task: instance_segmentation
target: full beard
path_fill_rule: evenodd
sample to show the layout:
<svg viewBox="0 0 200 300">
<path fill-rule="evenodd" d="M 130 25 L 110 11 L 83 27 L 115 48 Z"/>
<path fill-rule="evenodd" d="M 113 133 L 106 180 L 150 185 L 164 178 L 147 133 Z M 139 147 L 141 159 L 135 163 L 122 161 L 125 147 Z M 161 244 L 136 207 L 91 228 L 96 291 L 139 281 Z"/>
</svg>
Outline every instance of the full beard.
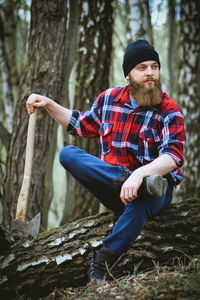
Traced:
<svg viewBox="0 0 200 300">
<path fill-rule="evenodd" d="M 161 103 L 162 99 L 162 96 L 161 83 L 160 79 L 154 79 L 154 84 L 150 84 L 147 86 L 146 87 L 144 83 L 138 83 L 132 79 L 130 78 L 129 82 L 130 86 L 130 93 L 134 100 L 135 101 L 140 105 L 144 106 L 149 107 L 155 106 Z"/>
</svg>

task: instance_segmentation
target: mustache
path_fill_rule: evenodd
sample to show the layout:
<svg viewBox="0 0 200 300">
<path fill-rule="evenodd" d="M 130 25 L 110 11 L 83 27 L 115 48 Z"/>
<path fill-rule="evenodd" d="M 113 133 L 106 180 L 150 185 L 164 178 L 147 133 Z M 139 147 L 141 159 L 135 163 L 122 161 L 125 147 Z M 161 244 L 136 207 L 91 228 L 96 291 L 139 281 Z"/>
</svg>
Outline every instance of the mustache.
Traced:
<svg viewBox="0 0 200 300">
<path fill-rule="evenodd" d="M 143 81 L 145 82 L 150 80 L 156 82 L 156 80 L 152 77 L 148 77 Z"/>
</svg>

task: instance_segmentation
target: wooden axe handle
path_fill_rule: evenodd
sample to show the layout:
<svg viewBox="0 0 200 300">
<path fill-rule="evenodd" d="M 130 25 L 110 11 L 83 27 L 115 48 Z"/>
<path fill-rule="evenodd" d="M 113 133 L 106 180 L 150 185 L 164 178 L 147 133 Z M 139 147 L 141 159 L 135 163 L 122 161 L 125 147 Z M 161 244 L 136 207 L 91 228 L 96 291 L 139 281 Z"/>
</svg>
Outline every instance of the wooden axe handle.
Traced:
<svg viewBox="0 0 200 300">
<path fill-rule="evenodd" d="M 22 183 L 22 185 L 18 199 L 17 206 L 16 215 L 16 219 L 19 219 L 25 221 L 28 203 L 29 191 L 31 178 L 32 168 L 33 156 L 34 146 L 35 130 L 37 114 L 37 109 L 35 109 L 33 113 L 30 115 L 29 120 L 28 126 L 27 141 L 25 159 L 24 175 Z"/>
</svg>

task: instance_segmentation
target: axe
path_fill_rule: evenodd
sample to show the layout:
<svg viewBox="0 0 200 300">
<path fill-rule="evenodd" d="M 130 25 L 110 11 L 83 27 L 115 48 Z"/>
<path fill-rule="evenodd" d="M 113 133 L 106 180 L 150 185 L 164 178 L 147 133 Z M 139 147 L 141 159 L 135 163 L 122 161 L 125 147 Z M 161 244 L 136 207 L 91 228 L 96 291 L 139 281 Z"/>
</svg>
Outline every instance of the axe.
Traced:
<svg viewBox="0 0 200 300">
<path fill-rule="evenodd" d="M 31 237 L 35 238 L 38 236 L 40 228 L 41 214 L 40 212 L 31 220 L 29 222 L 25 220 L 26 218 L 26 214 L 28 206 L 29 191 L 30 187 L 32 170 L 33 156 L 34 146 L 35 130 L 37 114 L 36 108 L 33 113 L 30 115 L 29 120 L 28 126 L 27 141 L 25 159 L 24 175 L 20 192 L 18 199 L 15 219 L 12 222 L 11 231 L 18 236 L 27 237 Z"/>
</svg>

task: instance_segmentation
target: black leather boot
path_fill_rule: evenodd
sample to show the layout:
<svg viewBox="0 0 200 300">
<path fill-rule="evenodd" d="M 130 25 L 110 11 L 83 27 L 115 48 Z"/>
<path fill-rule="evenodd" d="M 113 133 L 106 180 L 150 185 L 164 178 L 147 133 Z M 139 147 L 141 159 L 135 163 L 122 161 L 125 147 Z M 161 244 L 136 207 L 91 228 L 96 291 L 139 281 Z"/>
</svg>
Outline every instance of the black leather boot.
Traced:
<svg viewBox="0 0 200 300">
<path fill-rule="evenodd" d="M 154 174 L 150 176 L 144 178 L 142 184 L 139 189 L 138 191 L 138 195 L 148 194 L 152 196 L 157 198 L 162 196 L 162 195 L 166 193 L 168 185 L 168 182 L 166 178 L 159 174 Z M 119 176 L 114 179 L 114 188 L 120 193 L 122 185 L 128 178 L 132 173 L 132 171 L 127 168 L 124 167 L 124 172 L 122 176 Z"/>
<path fill-rule="evenodd" d="M 121 258 L 124 255 L 119 255 L 119 254 L 107 248 L 104 248 L 104 247 L 97 251 L 96 252 L 93 248 L 93 257 L 90 268 L 90 282 L 95 279 L 96 283 L 100 284 L 106 281 L 106 279 L 109 274 L 109 273 L 118 262 Z"/>
</svg>

